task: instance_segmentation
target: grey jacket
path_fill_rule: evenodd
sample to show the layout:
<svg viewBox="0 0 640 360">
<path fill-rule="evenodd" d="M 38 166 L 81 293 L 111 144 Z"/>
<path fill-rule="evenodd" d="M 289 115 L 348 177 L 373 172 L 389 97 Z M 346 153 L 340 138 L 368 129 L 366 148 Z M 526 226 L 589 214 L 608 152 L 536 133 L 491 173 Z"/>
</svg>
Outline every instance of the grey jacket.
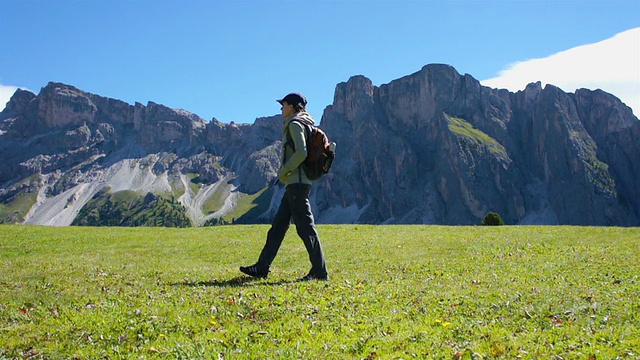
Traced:
<svg viewBox="0 0 640 360">
<path fill-rule="evenodd" d="M 305 132 L 305 127 L 299 123 L 310 125 L 314 125 L 314 120 L 308 113 L 303 111 L 296 114 L 283 122 L 283 159 L 279 177 L 282 182 L 286 185 L 298 183 L 307 184 L 312 184 L 312 180 L 309 180 L 301 166 L 307 155 L 307 148 Z"/>
</svg>

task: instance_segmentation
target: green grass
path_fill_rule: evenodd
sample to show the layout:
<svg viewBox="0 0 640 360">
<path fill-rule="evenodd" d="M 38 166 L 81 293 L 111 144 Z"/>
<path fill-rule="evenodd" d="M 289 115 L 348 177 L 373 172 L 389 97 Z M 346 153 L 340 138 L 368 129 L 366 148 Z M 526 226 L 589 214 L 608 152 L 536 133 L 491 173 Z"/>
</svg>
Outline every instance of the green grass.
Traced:
<svg viewBox="0 0 640 360">
<path fill-rule="evenodd" d="M 505 159 L 509 158 L 507 151 L 499 142 L 487 134 L 475 128 L 469 123 L 463 119 L 452 117 L 445 114 L 447 121 L 449 125 L 449 129 L 458 135 L 468 139 L 478 146 L 484 146 L 492 153 L 499 155 Z"/>
<path fill-rule="evenodd" d="M 20 193 L 13 198 L 11 202 L 4 204 L 0 203 L 0 224 L 5 223 L 23 222 L 25 216 L 37 200 L 37 193 Z"/>
<path fill-rule="evenodd" d="M 203 185 L 197 173 L 189 173 L 189 178 L 190 176 L 191 181 L 189 184 L 191 190 L 194 195 L 198 193 L 202 187 Z"/>
<path fill-rule="evenodd" d="M 219 189 L 203 204 L 203 208 L 202 210 L 205 215 L 211 214 L 219 210 L 224 204 L 226 199 L 231 192 L 232 188 L 228 181 L 223 185 L 221 185 Z"/>
<path fill-rule="evenodd" d="M 171 189 L 172 193 L 174 194 L 176 199 L 182 196 L 186 191 L 186 190 L 183 184 L 179 175 L 170 175 L 169 178 L 169 182 Z"/>
<path fill-rule="evenodd" d="M 16 193 L 14 195 L 4 199 L 4 202 L 0 202 L 0 224 L 7 224 L 19 222 L 23 222 L 25 216 L 37 200 L 37 195 L 39 188 L 39 183 L 43 177 L 39 174 L 35 174 L 15 184 L 7 189 L 9 193 Z M 17 191 L 18 189 L 22 189 L 22 191 Z M 23 190 L 26 188 L 30 190 Z"/>
<path fill-rule="evenodd" d="M 230 222 L 234 219 L 238 219 L 250 213 L 254 208 L 259 208 L 261 213 L 267 210 L 271 197 L 262 196 L 267 191 L 271 190 L 270 187 L 266 187 L 261 190 L 253 194 L 239 193 L 236 199 L 236 206 L 230 212 L 225 214 L 222 218 L 225 220 Z"/>
<path fill-rule="evenodd" d="M 355 359 L 470 358 L 577 359 L 637 359 L 640 353 L 640 285 L 640 229 L 595 227 L 480 227 L 319 225 L 331 281 L 301 283 L 293 281 L 307 272 L 309 264 L 303 244 L 291 228 L 267 279 L 251 281 L 239 276 L 237 267 L 255 262 L 269 226 L 226 226 L 203 228 L 138 228 L 38 227 L 10 225 L 0 227 L 0 358 L 44 357 L 52 359 L 93 358 Z"/>
</svg>

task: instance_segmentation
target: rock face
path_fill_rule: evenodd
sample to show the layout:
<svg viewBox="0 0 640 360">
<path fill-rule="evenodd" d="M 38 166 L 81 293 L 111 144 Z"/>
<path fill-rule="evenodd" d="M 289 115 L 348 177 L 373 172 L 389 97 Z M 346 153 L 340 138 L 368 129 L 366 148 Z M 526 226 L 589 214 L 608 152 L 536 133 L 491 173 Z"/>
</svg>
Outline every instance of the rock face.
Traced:
<svg viewBox="0 0 640 360">
<path fill-rule="evenodd" d="M 280 122 L 277 118 L 258 119 L 254 125 L 223 124 L 214 119 L 210 123 L 185 110 L 175 110 L 154 103 L 130 105 L 124 102 L 91 94 L 65 84 L 50 83 L 37 95 L 18 89 L 0 116 L 0 153 L 4 160 L 0 168 L 0 212 L 16 212 L 2 215 L 7 221 L 55 225 L 69 225 L 92 197 L 105 193 L 99 191 L 106 188 L 116 191 L 132 190 L 144 194 L 150 191 L 176 197 L 185 207 L 191 207 L 202 187 L 208 190 L 214 185 L 228 192 L 229 187 L 250 195 L 266 187 L 275 175 L 279 164 L 279 134 Z M 198 219 L 194 224 L 201 225 L 210 214 L 202 214 L 202 206 L 208 199 L 200 199 L 197 203 L 198 209 L 189 209 Z M 37 182 L 30 180 L 36 174 L 43 180 Z M 32 194 L 28 197 L 17 197 L 16 194 Z M 234 206 L 226 206 L 230 212 Z M 233 180 L 234 185 L 225 184 Z"/>
<path fill-rule="evenodd" d="M 507 224 L 564 224 L 640 226 L 640 149 L 636 141 L 640 136 L 640 122 L 625 105 L 609 93 L 584 89 L 569 94 L 553 86 L 533 83 L 517 93 L 484 87 L 470 75 L 460 75 L 452 66 L 436 64 L 377 88 L 365 76 L 357 76 L 337 85 L 333 103 L 325 109 L 321 125 L 338 147 L 332 171 L 315 184 L 311 199 L 318 223 L 479 224 L 488 211 L 498 212 Z M 0 221 L 60 225 L 70 225 L 80 212 L 91 213 L 85 206 L 105 202 L 92 198 L 130 190 L 142 197 L 164 196 L 171 205 L 175 197 L 194 225 L 231 222 L 269 222 L 283 189 L 274 185 L 280 160 L 281 117 L 258 118 L 253 124 L 225 124 L 213 119 L 209 122 L 187 111 L 171 109 L 155 103 L 133 105 L 88 93 L 64 84 L 50 83 L 37 95 L 18 89 L 0 116 Z"/>
<path fill-rule="evenodd" d="M 631 110 L 610 94 L 582 89 L 570 95 L 551 85 L 542 88 L 540 83 L 531 84 L 524 90 L 516 93 L 484 87 L 469 75 L 462 76 L 448 65 L 428 65 L 418 72 L 377 88 L 361 75 L 337 86 L 334 103 L 325 110 L 322 125 L 340 146 L 333 178 L 320 184 L 325 204 L 357 205 L 357 221 L 372 223 L 478 224 L 488 211 L 498 212 L 508 224 L 577 224 L 637 226 L 640 218 L 640 149 L 635 141 L 640 134 L 640 123 Z"/>
</svg>

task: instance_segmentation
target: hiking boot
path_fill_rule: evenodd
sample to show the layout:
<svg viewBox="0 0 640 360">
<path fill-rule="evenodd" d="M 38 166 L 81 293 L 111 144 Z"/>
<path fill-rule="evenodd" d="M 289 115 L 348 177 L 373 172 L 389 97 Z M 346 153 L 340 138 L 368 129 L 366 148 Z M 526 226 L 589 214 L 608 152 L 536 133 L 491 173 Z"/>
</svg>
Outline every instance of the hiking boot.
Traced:
<svg viewBox="0 0 640 360">
<path fill-rule="evenodd" d="M 299 279 L 297 280 L 301 282 L 308 281 L 312 281 L 316 280 L 321 281 L 328 281 L 329 279 L 328 275 L 322 276 L 318 276 L 310 273 Z"/>
<path fill-rule="evenodd" d="M 267 278 L 269 270 L 259 267 L 258 264 L 255 264 L 250 266 L 246 267 L 241 266 L 240 269 L 241 272 L 252 277 L 259 278 Z"/>
</svg>

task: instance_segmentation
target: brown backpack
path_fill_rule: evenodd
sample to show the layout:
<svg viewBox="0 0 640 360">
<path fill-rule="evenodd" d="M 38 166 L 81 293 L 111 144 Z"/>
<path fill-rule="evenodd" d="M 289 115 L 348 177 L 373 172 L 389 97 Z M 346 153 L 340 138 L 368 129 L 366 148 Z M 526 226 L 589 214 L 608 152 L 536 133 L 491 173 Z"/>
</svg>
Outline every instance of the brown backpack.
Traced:
<svg viewBox="0 0 640 360">
<path fill-rule="evenodd" d="M 307 177 L 311 180 L 316 180 L 328 172 L 332 165 L 335 155 L 335 143 L 330 142 L 325 132 L 320 128 L 318 126 L 306 124 L 300 121 L 292 120 L 297 122 L 303 126 L 305 130 L 305 139 L 307 146 L 307 156 L 303 164 L 303 168 Z M 293 147 L 293 141 L 289 138 L 289 144 Z"/>
</svg>

